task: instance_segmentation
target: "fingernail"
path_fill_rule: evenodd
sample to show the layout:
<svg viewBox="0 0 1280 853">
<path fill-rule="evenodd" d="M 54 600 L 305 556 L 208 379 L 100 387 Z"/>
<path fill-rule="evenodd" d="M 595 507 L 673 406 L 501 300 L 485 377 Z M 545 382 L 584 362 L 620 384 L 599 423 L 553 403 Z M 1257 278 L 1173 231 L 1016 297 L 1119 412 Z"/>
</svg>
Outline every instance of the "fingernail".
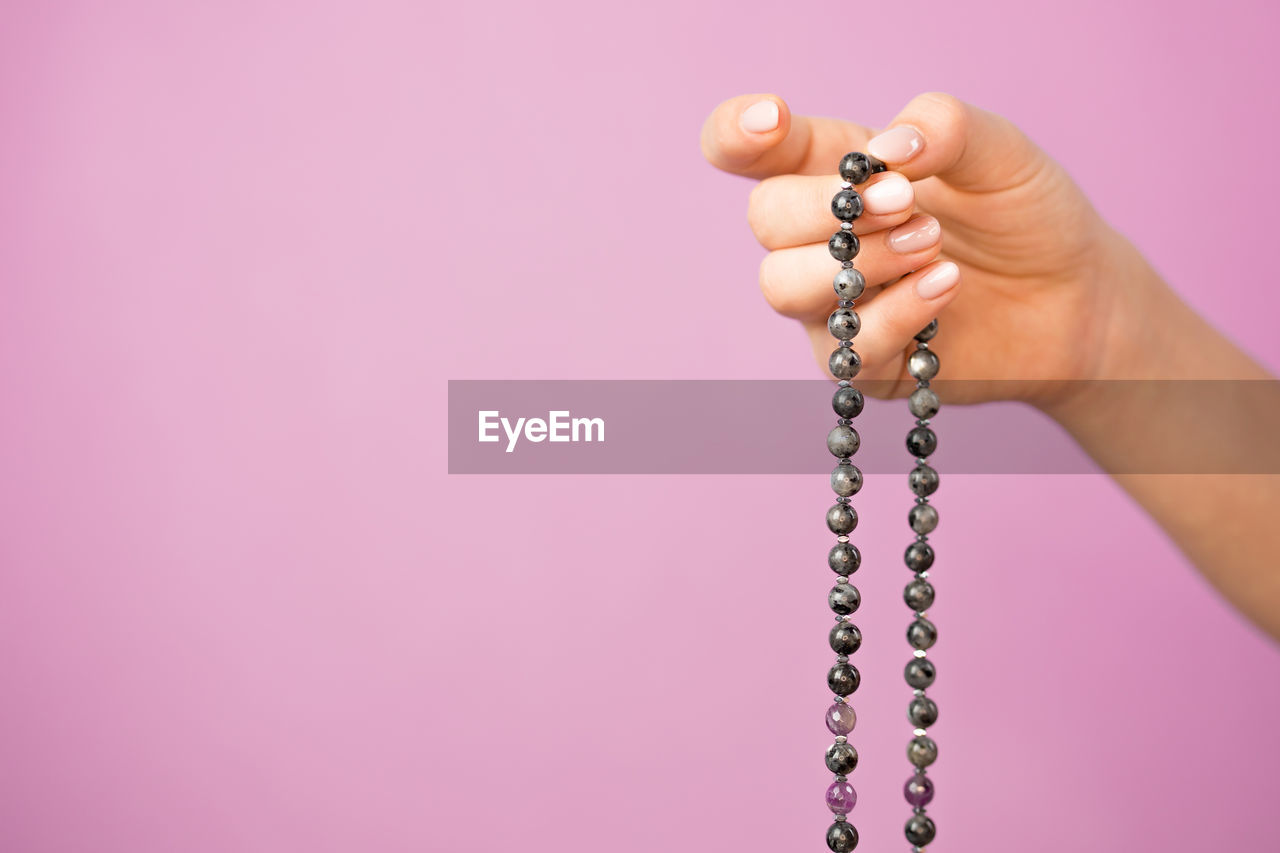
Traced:
<svg viewBox="0 0 1280 853">
<path fill-rule="evenodd" d="M 938 220 L 926 216 L 905 223 L 892 230 L 888 236 L 888 243 L 890 248 L 897 253 L 906 254 L 923 250 L 931 247 L 939 241 L 941 232 Z"/>
<path fill-rule="evenodd" d="M 959 268 L 954 262 L 944 262 L 936 266 L 918 280 L 916 286 L 917 293 L 923 299 L 927 300 L 936 298 L 950 290 L 959 282 Z"/>
<path fill-rule="evenodd" d="M 756 103 L 744 110 L 740 117 L 740 126 L 745 131 L 753 133 L 765 133 L 776 129 L 779 121 L 779 109 L 777 103 L 769 100 Z"/>
<path fill-rule="evenodd" d="M 868 141 L 866 149 L 869 154 L 888 163 L 895 164 L 905 163 L 915 157 L 924 147 L 924 139 L 918 130 L 909 126 L 901 126 L 885 131 Z"/>
<path fill-rule="evenodd" d="M 888 173 L 881 179 L 865 187 L 862 192 L 866 212 L 874 214 L 889 214 L 903 211 L 912 205 L 914 196 L 910 181 L 898 173 Z"/>
</svg>

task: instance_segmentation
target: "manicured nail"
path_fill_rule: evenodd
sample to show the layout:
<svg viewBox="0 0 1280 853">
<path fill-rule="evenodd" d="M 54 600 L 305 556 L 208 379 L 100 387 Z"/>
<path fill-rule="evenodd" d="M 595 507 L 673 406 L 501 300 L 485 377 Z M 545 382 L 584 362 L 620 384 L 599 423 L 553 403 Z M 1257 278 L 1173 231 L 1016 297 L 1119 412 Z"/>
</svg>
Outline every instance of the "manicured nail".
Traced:
<svg viewBox="0 0 1280 853">
<path fill-rule="evenodd" d="M 941 234 L 940 226 L 936 219 L 927 216 L 909 221 L 892 230 L 888 236 L 888 243 L 890 248 L 897 253 L 906 254 L 920 251 L 931 247 L 939 241 Z"/>
<path fill-rule="evenodd" d="M 959 283 L 959 268 L 954 262 L 943 262 L 934 267 L 917 281 L 916 288 L 918 295 L 923 299 L 928 300 L 936 298 L 950 290 Z"/>
<path fill-rule="evenodd" d="M 740 117 L 740 126 L 745 131 L 753 133 L 763 133 L 776 130 L 779 120 L 779 109 L 777 103 L 771 100 L 767 100 L 756 103 L 744 110 Z"/>
<path fill-rule="evenodd" d="M 862 192 L 866 212 L 874 214 L 893 214 L 907 209 L 913 204 L 914 196 L 910 181 L 899 173 L 887 173 L 883 178 L 865 187 Z"/>
<path fill-rule="evenodd" d="M 903 125 L 886 131 L 867 141 L 866 149 L 869 154 L 891 164 L 900 164 L 911 160 L 923 149 L 925 142 L 919 131 L 912 127 Z"/>
</svg>

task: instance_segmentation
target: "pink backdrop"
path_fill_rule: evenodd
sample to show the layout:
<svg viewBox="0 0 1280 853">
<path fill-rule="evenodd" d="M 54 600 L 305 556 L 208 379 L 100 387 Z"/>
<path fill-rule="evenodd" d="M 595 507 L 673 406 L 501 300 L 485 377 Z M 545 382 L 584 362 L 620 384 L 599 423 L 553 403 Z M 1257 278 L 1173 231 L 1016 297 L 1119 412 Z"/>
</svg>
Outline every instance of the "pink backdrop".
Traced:
<svg viewBox="0 0 1280 853">
<path fill-rule="evenodd" d="M 885 122 L 918 90 L 944 89 L 1014 117 L 1067 166 L 1193 303 L 1274 368 L 1280 361 L 1274 264 L 1276 13 L 1270 2 L 1028 4 L 985 0 L 959 4 L 597 3 L 7 3 L 0 32 L 0 764 L 0 849 L 7 851 L 440 851 L 444 853 L 822 850 L 826 592 L 825 482 L 798 477 L 449 477 L 444 470 L 447 378 L 785 378 L 817 375 L 800 331 L 770 313 L 754 283 L 759 256 L 742 217 L 748 185 L 703 165 L 696 141 L 703 114 L 732 93 L 776 90 L 798 110 Z M 1257 850 L 1272 842 L 1280 682 L 1278 650 L 1224 606 L 1144 517 L 1104 478 L 946 477 L 939 529 L 938 850 Z M 905 849 L 902 551 L 908 495 L 898 477 L 873 477 L 860 499 L 864 553 L 857 824 L 866 850 Z"/>
</svg>

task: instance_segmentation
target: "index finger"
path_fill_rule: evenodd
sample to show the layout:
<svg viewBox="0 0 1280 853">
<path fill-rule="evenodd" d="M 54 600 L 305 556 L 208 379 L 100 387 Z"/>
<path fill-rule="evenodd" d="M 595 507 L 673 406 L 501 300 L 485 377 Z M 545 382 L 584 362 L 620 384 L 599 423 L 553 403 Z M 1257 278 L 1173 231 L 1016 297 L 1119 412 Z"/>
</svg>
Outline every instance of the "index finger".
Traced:
<svg viewBox="0 0 1280 853">
<path fill-rule="evenodd" d="M 874 131 L 854 123 L 832 118 L 793 115 L 781 97 L 769 94 L 740 95 L 725 101 L 715 108 L 702 127 L 701 145 L 704 156 L 714 166 L 728 172 L 755 178 L 784 174 L 824 175 L 836 173 L 839 160 L 847 152 L 863 149 Z"/>
</svg>

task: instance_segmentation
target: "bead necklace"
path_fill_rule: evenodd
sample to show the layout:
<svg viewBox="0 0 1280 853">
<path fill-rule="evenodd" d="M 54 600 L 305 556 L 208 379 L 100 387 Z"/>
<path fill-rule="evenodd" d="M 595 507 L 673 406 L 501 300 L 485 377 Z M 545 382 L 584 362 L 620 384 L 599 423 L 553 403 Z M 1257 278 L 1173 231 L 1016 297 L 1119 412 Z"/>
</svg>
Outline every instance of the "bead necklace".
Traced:
<svg viewBox="0 0 1280 853">
<path fill-rule="evenodd" d="M 861 631 L 847 618 L 860 607 L 860 594 L 848 577 L 858 570 L 862 555 L 849 539 L 859 520 L 850 500 L 861 488 L 864 478 L 851 459 L 860 446 L 860 437 L 851 424 L 864 408 L 863 394 L 849 383 L 861 370 L 861 358 L 851 345 L 862 324 L 853 306 L 865 289 L 865 278 L 852 264 L 860 248 L 851 223 L 863 213 L 863 199 L 854 187 L 887 168 L 883 162 L 858 151 L 843 156 L 838 170 L 844 181 L 830 206 L 841 227 L 828 241 L 829 253 L 843 265 L 832 282 L 840 305 L 829 317 L 828 328 L 839 344 L 829 358 L 829 370 L 840 381 L 831 403 L 838 420 L 826 439 L 828 449 L 839 461 L 830 478 L 837 502 L 827 511 L 827 526 L 838 539 L 829 552 L 828 565 L 838 576 L 827 600 L 837 619 L 829 635 L 829 645 L 837 657 L 827 676 L 828 687 L 836 696 L 825 717 L 828 730 L 837 737 L 826 753 L 826 766 L 836 777 L 826 792 L 826 804 L 835 817 L 825 836 L 828 848 L 835 853 L 850 853 L 858 844 L 858 831 L 847 818 L 858 798 L 847 777 L 857 766 L 858 754 L 847 738 L 856 725 L 856 713 L 846 699 L 860 686 L 860 671 L 848 661 L 862 643 Z M 935 792 L 926 770 L 937 759 L 937 744 L 925 733 L 938 717 L 937 704 L 925 694 L 936 677 L 936 667 L 926 654 L 937 638 L 936 628 L 925 616 L 936 595 L 927 575 L 935 554 L 926 539 L 938 524 L 938 513 L 928 500 L 940 484 L 938 472 L 927 463 L 938 442 L 929 420 L 940 410 L 937 394 L 928 386 L 939 370 L 939 359 L 929 346 L 938 326 L 936 319 L 915 336 L 916 348 L 908 358 L 907 371 L 917 382 L 907 406 L 917 421 L 906 437 L 906 448 L 916 462 L 907 479 L 916 500 L 907 517 L 915 538 L 903 556 L 915 578 L 904 589 L 904 600 L 914 615 L 905 635 L 914 653 L 903 674 L 913 693 L 906 714 L 914 729 L 906 753 L 914 770 L 903 791 L 912 810 L 904 834 L 916 853 L 935 838 L 936 827 L 925 811 Z"/>
</svg>

